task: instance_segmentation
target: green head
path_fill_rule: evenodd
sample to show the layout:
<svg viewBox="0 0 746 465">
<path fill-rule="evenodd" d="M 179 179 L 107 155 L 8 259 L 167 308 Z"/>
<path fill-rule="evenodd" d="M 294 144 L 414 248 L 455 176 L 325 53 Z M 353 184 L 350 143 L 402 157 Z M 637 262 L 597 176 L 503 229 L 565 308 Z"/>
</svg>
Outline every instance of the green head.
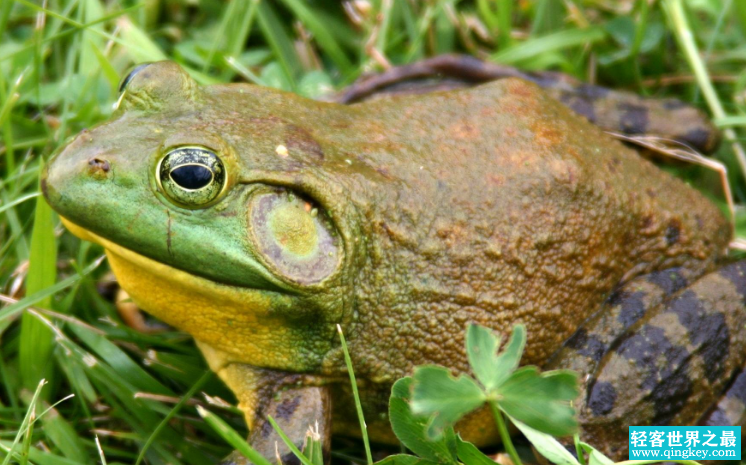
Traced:
<svg viewBox="0 0 746 465">
<path fill-rule="evenodd" d="M 350 260 L 354 254 L 348 239 L 355 229 L 351 213 L 332 194 L 314 144 L 294 144 L 291 158 L 281 136 L 287 125 L 261 111 L 264 99 L 278 100 L 278 92 L 251 86 L 200 87 L 177 65 L 168 61 L 138 66 L 123 80 L 118 106 L 112 119 L 80 134 L 59 150 L 49 163 L 41 181 L 45 197 L 75 234 L 103 245 L 120 282 L 140 306 L 169 323 L 192 333 L 199 341 L 228 354 L 227 359 L 276 368 L 304 370 L 315 369 L 334 342 L 335 324 L 344 322 Z M 321 104 L 283 95 L 290 105 L 309 104 L 315 112 Z"/>
</svg>

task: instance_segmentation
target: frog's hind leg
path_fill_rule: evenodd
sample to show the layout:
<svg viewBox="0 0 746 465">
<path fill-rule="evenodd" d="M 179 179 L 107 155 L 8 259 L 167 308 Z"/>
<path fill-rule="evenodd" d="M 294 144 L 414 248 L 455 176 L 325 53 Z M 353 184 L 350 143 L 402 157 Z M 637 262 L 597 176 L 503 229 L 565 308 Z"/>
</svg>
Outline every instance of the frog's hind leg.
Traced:
<svg viewBox="0 0 746 465">
<path fill-rule="evenodd" d="M 555 353 L 544 368 L 549 369 L 571 369 L 583 374 L 593 374 L 605 354 L 610 350 L 613 343 L 620 338 L 622 334 L 642 317 L 648 309 L 658 306 L 670 296 L 688 285 L 692 277 L 686 269 L 673 268 L 641 276 L 630 281 L 613 293 L 606 301 L 601 309 L 593 316 L 572 336 L 566 341 L 562 348 Z"/>
<path fill-rule="evenodd" d="M 746 261 L 732 264 L 686 285 L 687 277 L 678 270 L 668 271 L 671 277 L 682 277 L 669 280 L 668 292 L 661 286 L 651 286 L 650 277 L 643 277 L 629 283 L 620 293 L 621 303 L 610 302 L 606 311 L 592 318 L 583 330 L 571 338 L 552 363 L 550 367 L 580 369 L 589 376 L 577 404 L 581 425 L 581 437 L 615 459 L 626 456 L 628 441 L 628 425 L 661 425 L 696 424 L 725 391 L 736 372 L 740 370 L 746 354 L 746 330 L 742 327 L 746 317 Z"/>
<path fill-rule="evenodd" d="M 746 370 L 742 370 L 735 378 L 725 393 L 720 399 L 713 409 L 708 412 L 699 423 L 700 425 L 711 426 L 741 426 L 746 428 Z"/>
<path fill-rule="evenodd" d="M 707 426 L 738 426 L 742 427 L 742 432 L 746 425 L 746 369 L 744 369 L 736 375 L 724 394 L 720 398 L 716 405 L 711 409 L 699 420 L 698 425 Z M 726 465 L 733 462 L 729 460 L 705 460 L 699 462 L 704 465 Z"/>
</svg>

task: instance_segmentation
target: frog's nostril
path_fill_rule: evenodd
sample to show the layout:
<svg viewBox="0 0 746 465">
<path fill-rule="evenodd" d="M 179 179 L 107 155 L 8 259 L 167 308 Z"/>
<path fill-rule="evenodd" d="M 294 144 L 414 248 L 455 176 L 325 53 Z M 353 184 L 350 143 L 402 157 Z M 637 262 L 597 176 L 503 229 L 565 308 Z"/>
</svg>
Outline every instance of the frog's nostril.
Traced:
<svg viewBox="0 0 746 465">
<path fill-rule="evenodd" d="M 104 173 L 108 173 L 110 169 L 110 165 L 108 161 L 95 157 L 88 160 L 88 164 L 91 171 L 96 172 Z"/>
</svg>

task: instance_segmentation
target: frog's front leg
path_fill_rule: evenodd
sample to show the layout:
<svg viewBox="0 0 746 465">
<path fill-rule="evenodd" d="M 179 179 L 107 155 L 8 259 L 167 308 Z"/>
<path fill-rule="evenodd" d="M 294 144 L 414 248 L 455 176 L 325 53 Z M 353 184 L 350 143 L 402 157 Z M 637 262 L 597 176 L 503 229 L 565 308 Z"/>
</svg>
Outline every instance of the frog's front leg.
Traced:
<svg viewBox="0 0 746 465">
<path fill-rule="evenodd" d="M 581 423 L 581 437 L 613 457 L 620 458 L 626 455 L 628 440 L 627 427 L 631 425 L 676 425 L 697 424 L 711 410 L 742 368 L 746 354 L 746 331 L 742 330 L 746 317 L 746 261 L 726 266 L 686 286 L 687 277 L 677 270 L 670 270 L 667 282 L 660 281 L 666 274 L 653 275 L 658 290 L 649 296 L 651 277 L 643 277 L 629 283 L 622 289 L 620 303 L 591 319 L 588 325 L 571 339 L 550 367 L 579 369 L 590 375 L 577 405 Z"/>
<path fill-rule="evenodd" d="M 248 440 L 253 448 L 273 463 L 279 458 L 283 464 L 301 464 L 283 441 L 267 419 L 271 416 L 280 428 L 299 450 L 303 449 L 309 429 L 318 434 L 322 442 L 324 457 L 328 462 L 331 436 L 331 400 L 329 387 L 324 385 L 308 385 L 308 381 L 304 375 L 266 370 L 235 363 L 218 370 L 219 377 L 234 391 L 239 402 L 239 406 L 245 413 L 250 433 Z M 244 465 L 250 463 L 242 456 L 234 451 L 221 465 Z"/>
</svg>

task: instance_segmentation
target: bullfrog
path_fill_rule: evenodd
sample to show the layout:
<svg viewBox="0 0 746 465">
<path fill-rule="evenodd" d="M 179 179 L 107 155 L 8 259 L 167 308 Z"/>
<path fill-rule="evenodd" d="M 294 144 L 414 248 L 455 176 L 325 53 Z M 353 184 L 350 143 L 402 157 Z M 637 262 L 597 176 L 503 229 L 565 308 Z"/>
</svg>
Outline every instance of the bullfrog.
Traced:
<svg viewBox="0 0 746 465">
<path fill-rule="evenodd" d="M 77 135 L 52 157 L 41 176 L 43 194 L 73 235 L 101 245 L 118 280 L 137 305 L 164 322 L 191 334 L 211 367 L 233 391 L 248 423 L 251 444 L 266 457 L 275 457 L 277 435 L 266 420 L 270 414 L 299 447 L 312 425 L 328 449 L 330 435 L 358 430 L 337 325 L 345 332 L 371 437 L 376 441 L 394 441 L 385 414 L 391 383 L 423 364 L 443 364 L 456 374 L 468 371 L 463 332 L 473 322 L 507 335 L 515 324 L 523 322 L 529 335 L 522 363 L 577 370 L 584 376 L 583 393 L 576 403 L 583 439 L 615 458 L 625 457 L 628 425 L 745 424 L 746 378 L 742 371 L 746 353 L 746 262 L 728 262 L 727 253 L 732 227 L 716 205 L 688 185 L 653 165 L 526 78 L 512 77 L 467 88 L 395 95 L 351 105 L 311 100 L 275 89 L 241 83 L 200 86 L 175 62 L 159 62 L 139 66 L 123 80 L 118 106 L 111 119 Z M 460 434 L 481 447 L 495 443 L 497 437 L 489 411 L 476 411 L 458 424 Z M 280 440 L 279 454 L 288 463 L 294 460 Z M 241 463 L 238 455 L 224 463 Z"/>
</svg>

